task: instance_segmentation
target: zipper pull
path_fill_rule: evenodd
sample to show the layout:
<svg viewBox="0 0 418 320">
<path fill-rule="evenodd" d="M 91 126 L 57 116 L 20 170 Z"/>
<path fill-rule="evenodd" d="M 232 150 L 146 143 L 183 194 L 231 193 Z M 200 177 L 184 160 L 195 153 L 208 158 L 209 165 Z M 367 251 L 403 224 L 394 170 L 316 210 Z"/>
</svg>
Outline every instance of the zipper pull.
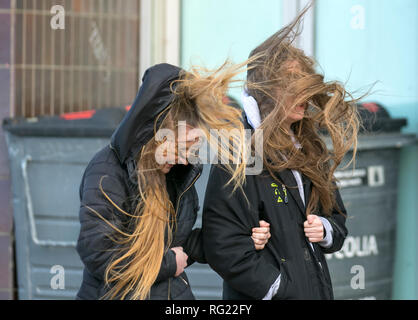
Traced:
<svg viewBox="0 0 418 320">
<path fill-rule="evenodd" d="M 285 200 L 284 200 L 287 205 L 288 202 L 287 190 L 284 184 L 282 184 L 282 188 L 285 196 Z"/>
<path fill-rule="evenodd" d="M 168 281 L 168 300 L 171 300 L 170 294 L 171 290 L 171 278 L 169 278 Z"/>
<path fill-rule="evenodd" d="M 184 283 L 188 286 L 189 285 L 187 281 L 180 275 L 179 276 L 181 280 L 183 280 Z"/>
</svg>

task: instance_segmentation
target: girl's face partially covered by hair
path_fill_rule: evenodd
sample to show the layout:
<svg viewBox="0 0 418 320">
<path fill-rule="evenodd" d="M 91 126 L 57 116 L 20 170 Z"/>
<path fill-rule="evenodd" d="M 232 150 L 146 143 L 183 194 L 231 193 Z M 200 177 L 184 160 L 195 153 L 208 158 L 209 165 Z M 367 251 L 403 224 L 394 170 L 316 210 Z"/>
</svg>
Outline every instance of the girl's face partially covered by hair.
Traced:
<svg viewBox="0 0 418 320">
<path fill-rule="evenodd" d="M 303 119 L 305 115 L 305 112 L 308 106 L 308 102 L 304 102 L 295 104 L 296 97 L 290 92 L 285 89 L 279 88 L 277 91 L 278 98 L 282 100 L 282 106 L 285 112 L 283 123 L 285 126 L 290 128 L 290 125 L 294 123 Z M 298 61 L 293 61 L 284 63 L 285 73 L 289 75 L 289 79 L 296 78 L 300 72 L 300 67 Z"/>
<path fill-rule="evenodd" d="M 176 141 L 173 142 L 174 144 L 172 148 L 167 148 L 164 155 L 170 160 L 166 163 L 161 165 L 161 170 L 163 174 L 167 174 L 175 164 L 188 165 L 187 154 L 190 148 L 195 146 L 198 141 L 199 141 L 199 137 L 195 133 L 193 126 L 186 125 L 184 132 L 184 134 L 178 136 Z M 184 147 L 184 152 L 179 152 L 179 144 L 182 144 Z"/>
<path fill-rule="evenodd" d="M 302 104 L 298 104 L 292 107 L 293 103 L 287 103 L 289 104 L 285 104 L 285 108 L 289 107 L 291 109 L 286 109 L 286 112 L 286 116 L 284 120 L 284 125 L 289 126 L 294 123 L 303 119 L 305 115 L 305 112 L 307 108 L 307 103 Z"/>
</svg>

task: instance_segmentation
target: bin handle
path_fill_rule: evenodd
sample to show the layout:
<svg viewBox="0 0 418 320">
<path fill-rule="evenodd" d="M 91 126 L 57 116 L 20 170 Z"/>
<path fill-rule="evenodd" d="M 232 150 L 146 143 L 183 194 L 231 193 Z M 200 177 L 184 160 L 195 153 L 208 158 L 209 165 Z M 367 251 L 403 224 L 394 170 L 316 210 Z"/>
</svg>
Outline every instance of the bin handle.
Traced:
<svg viewBox="0 0 418 320">
<path fill-rule="evenodd" d="M 76 247 L 76 241 L 57 241 L 48 239 L 46 240 L 42 240 L 38 238 L 33 209 L 33 207 L 30 190 L 28 179 L 27 168 L 28 162 L 32 160 L 32 156 L 28 155 L 22 160 L 21 165 L 22 173 L 24 185 L 24 190 L 26 198 L 28 217 L 29 219 L 30 233 L 32 240 L 36 245 L 43 246 L 49 246 L 72 247 Z"/>
</svg>

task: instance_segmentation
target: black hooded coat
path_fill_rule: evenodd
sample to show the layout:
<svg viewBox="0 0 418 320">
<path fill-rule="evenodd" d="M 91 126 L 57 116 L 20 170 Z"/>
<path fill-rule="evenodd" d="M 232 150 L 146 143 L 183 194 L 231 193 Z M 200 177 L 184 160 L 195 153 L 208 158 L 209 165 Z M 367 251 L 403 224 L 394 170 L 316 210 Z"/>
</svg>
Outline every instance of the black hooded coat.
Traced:
<svg viewBox="0 0 418 320">
<path fill-rule="evenodd" d="M 174 98 L 169 85 L 179 77 L 180 68 L 167 64 L 160 64 L 148 69 L 143 76 L 143 83 L 129 111 L 111 137 L 111 143 L 95 154 L 86 168 L 80 186 L 80 207 L 79 216 L 81 227 L 77 245 L 77 251 L 84 265 L 83 280 L 76 299 L 101 299 L 110 288 L 104 284 L 105 270 L 111 261 L 126 250 L 119 244 L 110 239 L 109 235 L 115 236 L 117 232 L 86 207 L 90 207 L 119 229 L 130 232 L 132 225 L 129 217 L 121 212 L 105 198 L 99 187 L 101 178 L 103 190 L 119 208 L 133 215 L 138 201 L 138 186 L 135 159 L 141 149 L 154 136 L 154 124 L 157 116 L 165 111 Z M 194 185 L 201 173 L 201 165 L 190 165 L 175 165 L 166 176 L 168 193 L 177 213 L 177 227 L 173 235 L 173 240 L 170 247 L 182 246 L 184 250 L 189 256 L 188 265 L 195 261 L 205 263 L 202 249 L 200 229 L 191 230 L 197 218 L 198 198 Z M 177 268 L 175 254 L 172 250 L 168 250 L 164 255 L 157 279 L 151 289 L 150 299 L 194 299 L 187 277 L 184 272 L 178 277 L 174 276 Z"/>
</svg>

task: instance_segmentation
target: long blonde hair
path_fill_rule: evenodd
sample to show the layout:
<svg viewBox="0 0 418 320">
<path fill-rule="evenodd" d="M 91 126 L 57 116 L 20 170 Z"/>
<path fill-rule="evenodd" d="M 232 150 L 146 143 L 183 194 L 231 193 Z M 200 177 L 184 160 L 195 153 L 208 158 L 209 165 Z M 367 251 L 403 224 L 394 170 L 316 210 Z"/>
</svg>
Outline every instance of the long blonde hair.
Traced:
<svg viewBox="0 0 418 320">
<path fill-rule="evenodd" d="M 115 253 L 115 258 L 107 267 L 105 275 L 105 281 L 109 288 L 104 298 L 116 299 L 148 299 L 151 288 L 157 278 L 162 260 L 165 253 L 170 248 L 176 223 L 176 209 L 171 202 L 167 191 L 165 177 L 155 159 L 155 150 L 161 144 L 155 138 L 158 128 L 156 118 L 154 129 L 154 136 L 142 149 L 137 158 L 138 194 L 138 203 L 133 213 L 126 212 L 113 203 L 119 211 L 128 216 L 133 232 L 129 233 L 112 226 L 117 235 L 110 235 L 111 239 L 124 247 Z M 224 166 L 231 175 L 230 183 L 234 180 L 234 188 L 240 188 L 244 182 L 246 161 L 244 141 L 244 128 L 241 117 L 241 110 L 223 103 L 230 83 L 237 81 L 234 77 L 245 70 L 246 62 L 236 65 L 227 62 L 218 69 L 211 72 L 203 68 L 194 67 L 188 72 L 182 73 L 179 79 L 172 83 L 173 101 L 167 109 L 161 116 L 164 117 L 160 127 L 174 129 L 179 121 L 185 121 L 194 127 L 201 129 L 208 138 L 211 129 L 221 130 L 220 135 L 227 134 L 227 144 L 217 144 L 211 147 L 220 148 L 233 160 L 236 153 L 240 155 L 240 162 L 234 165 L 226 163 Z M 98 212 L 93 210 L 95 214 L 104 219 Z M 102 191 L 110 202 L 111 198 Z"/>
<path fill-rule="evenodd" d="M 274 34 L 253 50 L 250 56 L 257 57 L 250 65 L 247 75 L 247 87 L 249 94 L 255 98 L 259 105 L 262 121 L 260 128 L 263 132 L 263 152 L 264 168 L 277 180 L 276 173 L 286 169 L 296 169 L 300 171 L 312 181 L 313 185 L 306 212 L 308 214 L 320 211 L 328 216 L 334 208 L 339 209 L 336 203 L 335 192 L 336 187 L 334 173 L 346 154 L 352 149 L 352 157 L 349 163 L 354 161 L 356 153 L 359 121 L 355 104 L 361 98 L 355 99 L 344 88 L 343 84 L 336 81 L 324 82 L 324 76 L 315 71 L 315 61 L 293 45 L 293 41 L 300 33 L 300 24 L 303 16 L 310 7 L 306 7 L 294 21 Z M 302 104 L 309 104 L 303 119 L 292 124 L 291 129 L 302 148 L 296 148 L 291 137 L 292 133 L 285 129 L 284 123 L 288 110 Z M 323 139 L 326 133 L 332 142 L 332 151 L 328 149 Z"/>
</svg>

